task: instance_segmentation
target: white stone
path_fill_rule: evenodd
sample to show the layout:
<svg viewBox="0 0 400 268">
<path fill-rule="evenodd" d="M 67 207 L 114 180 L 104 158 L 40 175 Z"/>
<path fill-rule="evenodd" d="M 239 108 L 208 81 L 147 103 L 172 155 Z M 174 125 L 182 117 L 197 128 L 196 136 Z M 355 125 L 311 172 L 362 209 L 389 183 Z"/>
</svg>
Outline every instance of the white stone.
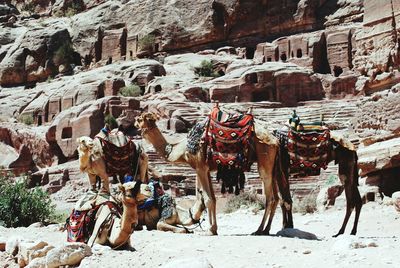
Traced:
<svg viewBox="0 0 400 268">
<path fill-rule="evenodd" d="M 46 257 L 46 266 L 49 268 L 53 268 L 58 267 L 62 265 L 76 265 L 80 263 L 82 259 L 92 254 L 91 248 L 87 245 L 83 243 L 68 243 L 63 246 L 58 247 L 53 249 L 49 251 Z"/>
</svg>

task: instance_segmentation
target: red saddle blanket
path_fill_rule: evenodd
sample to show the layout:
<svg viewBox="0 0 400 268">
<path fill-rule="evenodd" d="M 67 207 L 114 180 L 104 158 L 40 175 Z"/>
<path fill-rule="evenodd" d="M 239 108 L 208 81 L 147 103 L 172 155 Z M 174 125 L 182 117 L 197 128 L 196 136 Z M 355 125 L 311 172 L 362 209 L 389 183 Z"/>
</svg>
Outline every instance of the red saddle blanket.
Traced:
<svg viewBox="0 0 400 268">
<path fill-rule="evenodd" d="M 118 146 L 109 141 L 105 139 L 100 138 L 102 146 L 105 161 L 106 165 L 106 170 L 108 175 L 117 175 L 136 174 L 135 170 L 137 167 L 137 161 L 138 159 L 136 145 L 132 140 L 128 140 L 126 144 L 122 146 Z"/>
<path fill-rule="evenodd" d="M 252 142 L 253 128 L 253 116 L 249 114 L 229 114 L 221 111 L 216 106 L 211 112 L 209 116 L 209 123 L 206 136 L 207 148 L 207 160 L 211 166 L 223 166 L 238 169 L 245 171 L 249 170 L 251 164 L 249 158 L 250 143 Z"/>
<path fill-rule="evenodd" d="M 328 128 L 324 127 L 321 131 L 305 132 L 298 132 L 292 129 L 288 133 L 288 137 L 287 146 L 290 159 L 290 173 L 299 173 L 309 175 L 318 175 L 321 168 L 326 169 L 328 162 L 328 155 L 330 148 L 330 132 Z"/>
<path fill-rule="evenodd" d="M 105 203 L 97 205 L 91 209 L 87 210 L 80 211 L 73 209 L 69 217 L 67 218 L 65 226 L 67 231 L 67 242 L 80 242 L 87 243 L 93 231 L 96 219 L 97 212 L 101 206 L 106 205 L 110 208 L 111 211 L 116 213 L 120 215 L 122 212 L 120 208 L 114 203 L 110 201 L 106 201 Z"/>
</svg>

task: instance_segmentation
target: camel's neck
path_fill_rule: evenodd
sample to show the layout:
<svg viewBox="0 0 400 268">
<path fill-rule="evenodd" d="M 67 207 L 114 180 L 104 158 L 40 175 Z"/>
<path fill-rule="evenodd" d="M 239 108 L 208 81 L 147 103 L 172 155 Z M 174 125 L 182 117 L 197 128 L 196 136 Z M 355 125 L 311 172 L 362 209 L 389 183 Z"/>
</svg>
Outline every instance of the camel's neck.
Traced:
<svg viewBox="0 0 400 268">
<path fill-rule="evenodd" d="M 123 212 L 120 223 L 120 228 L 117 227 L 119 226 L 112 226 L 112 228 L 110 236 L 110 242 L 112 246 L 117 247 L 128 242 L 130 235 L 132 231 L 132 227 L 134 216 L 132 211 L 132 207 L 123 203 Z"/>
<path fill-rule="evenodd" d="M 88 167 L 89 166 L 90 156 L 88 152 L 82 153 L 83 152 L 79 152 L 79 160 L 80 168 L 81 172 L 85 171 Z"/>
<path fill-rule="evenodd" d="M 168 144 L 168 143 L 165 138 L 162 134 L 160 130 L 156 127 L 153 128 L 148 130 L 144 132 L 143 137 L 145 139 L 153 145 L 157 152 L 157 153 L 166 158 L 167 158 L 166 154 L 166 148 Z"/>
</svg>

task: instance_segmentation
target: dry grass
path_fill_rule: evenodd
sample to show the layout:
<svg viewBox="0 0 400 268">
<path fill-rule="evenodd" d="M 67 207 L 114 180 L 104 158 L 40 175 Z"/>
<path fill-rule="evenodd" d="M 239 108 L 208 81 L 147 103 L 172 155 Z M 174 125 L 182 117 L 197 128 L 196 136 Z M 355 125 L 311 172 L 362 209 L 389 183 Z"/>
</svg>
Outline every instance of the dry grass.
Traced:
<svg viewBox="0 0 400 268">
<path fill-rule="evenodd" d="M 317 202 L 316 204 L 317 195 L 314 190 L 311 193 L 303 197 L 295 196 L 293 194 L 293 202 L 292 209 L 293 213 L 300 213 L 302 214 L 313 213 L 318 210 L 317 209 Z"/>
<path fill-rule="evenodd" d="M 238 210 L 242 207 L 249 208 L 253 208 L 253 212 L 257 212 L 265 208 L 264 202 L 258 197 L 256 193 L 249 193 L 245 192 L 247 193 L 242 193 L 238 195 L 233 195 L 229 197 L 224 210 L 225 213 L 231 213 Z"/>
</svg>

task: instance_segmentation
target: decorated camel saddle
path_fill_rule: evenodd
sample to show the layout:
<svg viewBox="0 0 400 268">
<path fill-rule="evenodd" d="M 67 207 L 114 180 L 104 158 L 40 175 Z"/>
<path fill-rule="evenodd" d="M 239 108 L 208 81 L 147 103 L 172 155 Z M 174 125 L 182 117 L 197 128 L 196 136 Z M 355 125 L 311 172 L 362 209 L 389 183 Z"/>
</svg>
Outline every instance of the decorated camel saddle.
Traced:
<svg viewBox="0 0 400 268">
<path fill-rule="evenodd" d="M 238 194 L 238 189 L 243 189 L 244 185 L 244 171 L 249 171 L 252 161 L 250 154 L 251 149 L 255 147 L 252 146 L 254 131 L 254 120 L 252 114 L 243 114 L 239 113 L 233 114 L 227 113 L 223 111 L 216 105 L 211 112 L 206 120 L 196 124 L 189 133 L 188 138 L 188 151 L 194 154 L 199 150 L 199 144 L 203 141 L 206 145 L 206 156 L 209 166 L 217 169 L 217 180 L 222 179 L 222 185 L 221 192 L 225 193 L 225 186 L 229 188 L 230 194 L 233 190 L 233 186 L 237 187 L 235 193 Z"/>
<path fill-rule="evenodd" d="M 328 155 L 331 148 L 330 137 L 330 131 L 327 127 L 323 125 L 323 121 L 311 122 L 301 122 L 295 111 L 289 121 L 289 127 L 285 129 L 274 131 L 275 136 L 279 138 L 282 146 L 286 147 L 289 155 L 290 173 L 307 176 L 310 175 L 319 175 L 321 168 L 326 169 L 328 162 Z"/>
<path fill-rule="evenodd" d="M 117 129 L 109 130 L 105 126 L 96 136 L 100 141 L 101 143 L 105 161 L 107 174 L 112 175 L 118 175 L 123 176 L 126 174 L 133 174 L 137 173 L 138 159 L 140 154 L 139 149 L 136 145 L 133 140 Z"/>
<path fill-rule="evenodd" d="M 120 206 L 117 203 L 110 195 L 106 194 L 101 194 L 90 191 L 84 194 L 76 203 L 74 208 L 69 216 L 66 221 L 67 239 L 68 242 L 80 242 L 87 243 L 92 234 L 98 214 L 102 206 L 106 206 L 116 215 L 121 215 L 122 213 Z"/>
</svg>

